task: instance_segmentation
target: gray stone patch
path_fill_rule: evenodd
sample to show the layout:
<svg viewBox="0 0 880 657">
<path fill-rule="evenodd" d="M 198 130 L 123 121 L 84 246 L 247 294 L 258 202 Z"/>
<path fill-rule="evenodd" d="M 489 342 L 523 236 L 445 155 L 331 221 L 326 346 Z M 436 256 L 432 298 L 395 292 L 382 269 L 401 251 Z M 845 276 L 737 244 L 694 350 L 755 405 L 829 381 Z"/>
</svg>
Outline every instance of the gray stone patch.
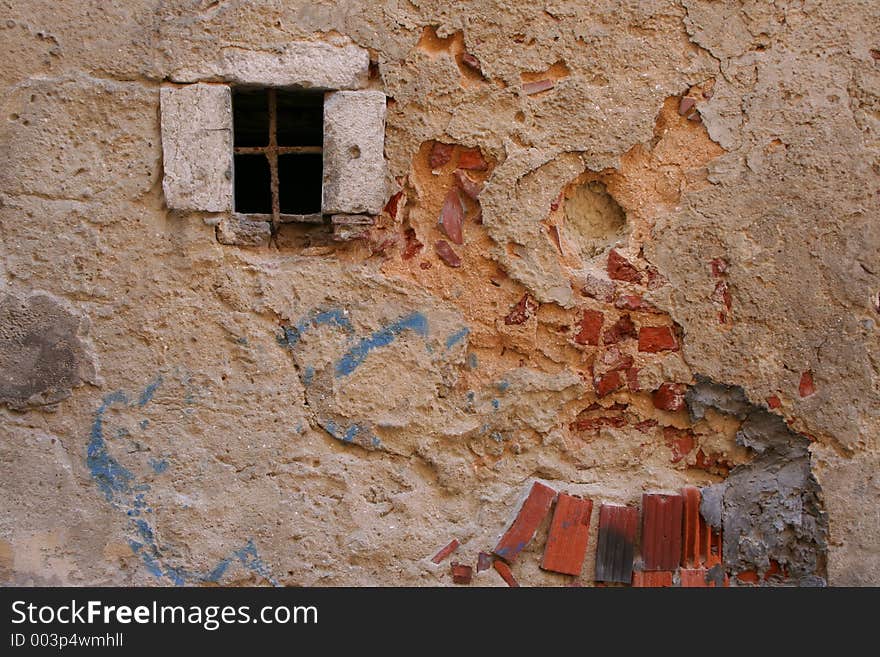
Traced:
<svg viewBox="0 0 880 657">
<path fill-rule="evenodd" d="M 85 382 L 97 384 L 96 368 L 93 356 L 83 340 L 87 334 L 89 321 L 66 308 L 60 300 L 46 293 L 35 293 L 25 297 L 7 294 L 0 298 L 0 402 L 15 410 L 25 410 L 31 407 L 52 407 L 71 395 L 71 389 Z"/>
<path fill-rule="evenodd" d="M 709 525 L 723 526 L 723 555 L 725 567 L 733 573 L 754 569 L 762 578 L 775 560 L 787 573 L 790 580 L 799 585 L 825 585 L 825 578 L 828 525 L 822 502 L 820 487 L 811 470 L 808 439 L 790 429 L 782 418 L 747 402 L 741 387 L 719 385 L 701 378 L 686 397 L 691 417 L 702 417 L 709 406 L 720 412 L 744 419 L 736 438 L 738 444 L 754 451 L 757 456 L 749 463 L 735 467 L 724 482 L 703 489 L 701 512 Z"/>
<path fill-rule="evenodd" d="M 264 51 L 231 46 L 222 49 L 215 61 L 209 61 L 195 68 L 178 69 L 171 74 L 170 79 L 176 82 L 192 82 L 208 80 L 215 80 L 233 83 L 266 86 L 293 86 L 322 89 L 357 89 L 366 85 L 369 71 L 369 52 L 353 44 L 341 47 L 325 43 L 300 41 L 290 43 L 271 51 Z"/>
<path fill-rule="evenodd" d="M 231 90 L 227 85 L 194 84 L 182 87 L 165 86 L 161 90 L 161 127 L 164 171 L 163 188 L 168 209 L 190 211 L 223 212 L 232 211 L 233 189 L 232 165 L 233 159 Z"/>
<path fill-rule="evenodd" d="M 377 91 L 342 91 L 326 95 L 324 107 L 323 208 L 324 214 L 380 214 L 386 199 L 384 148 L 386 101 L 384 93 Z"/>
<path fill-rule="evenodd" d="M 267 221 L 251 218 L 246 215 L 235 214 L 231 216 L 222 218 L 217 226 L 217 239 L 221 244 L 241 246 L 263 246 L 268 245 L 271 235 L 271 224 Z"/>
</svg>

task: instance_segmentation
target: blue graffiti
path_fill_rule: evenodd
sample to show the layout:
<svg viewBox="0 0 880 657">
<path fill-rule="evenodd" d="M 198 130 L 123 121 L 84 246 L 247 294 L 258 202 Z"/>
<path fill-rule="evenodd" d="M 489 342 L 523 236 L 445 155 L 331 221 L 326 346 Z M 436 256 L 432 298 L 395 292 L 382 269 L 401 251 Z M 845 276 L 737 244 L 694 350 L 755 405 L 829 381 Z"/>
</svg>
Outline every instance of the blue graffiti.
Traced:
<svg viewBox="0 0 880 657">
<path fill-rule="evenodd" d="M 449 336 L 446 341 L 446 349 L 448 350 L 458 343 L 465 339 L 468 335 L 470 331 L 468 327 L 464 327 Z"/>
<path fill-rule="evenodd" d="M 344 329 L 348 332 L 353 332 L 353 327 L 350 321 L 342 309 L 332 309 L 325 311 L 316 311 L 301 320 L 294 326 L 282 326 L 284 335 L 279 338 L 279 343 L 284 344 L 292 348 L 298 343 L 304 333 L 313 328 L 324 325 L 331 326 L 336 326 Z"/>
<path fill-rule="evenodd" d="M 499 391 L 503 393 L 507 391 L 510 386 L 509 382 L 505 380 L 504 380 L 497 382 L 496 387 Z"/>
<path fill-rule="evenodd" d="M 362 424 L 354 423 L 343 431 L 336 424 L 333 420 L 327 419 L 321 419 L 318 423 L 334 438 L 345 443 L 356 443 L 365 446 L 379 447 L 382 444 L 378 437 L 374 435 L 369 427 Z"/>
<path fill-rule="evenodd" d="M 365 361 L 370 352 L 378 348 L 390 345 L 402 333 L 408 330 L 413 331 L 423 337 L 428 337 L 428 325 L 426 317 L 421 313 L 415 312 L 400 319 L 384 328 L 361 340 L 336 363 L 335 374 L 337 378 L 349 375 L 360 365 Z"/>
<path fill-rule="evenodd" d="M 468 364 L 471 370 L 477 369 L 478 365 L 478 358 L 476 353 L 471 352 L 468 357 Z"/>
<path fill-rule="evenodd" d="M 180 586 L 188 583 L 217 582 L 232 562 L 237 561 L 247 570 L 264 578 L 274 585 L 278 585 L 265 563 L 260 559 L 253 541 L 249 539 L 245 546 L 233 552 L 231 557 L 223 560 L 206 574 L 190 571 L 182 567 L 168 564 L 158 543 L 154 527 L 141 516 L 153 513 L 146 500 L 146 492 L 150 490 L 150 485 L 137 482 L 134 474 L 118 462 L 108 451 L 104 435 L 105 412 L 113 405 L 126 405 L 130 407 L 143 407 L 151 401 L 156 391 L 163 383 L 162 377 L 158 377 L 146 387 L 135 403 L 130 403 L 128 396 L 122 391 L 116 391 L 105 396 L 94 415 L 86 451 L 86 463 L 92 478 L 109 503 L 125 512 L 137 537 L 129 540 L 129 544 L 134 554 L 139 556 L 148 572 L 159 579 L 167 578 L 173 585 Z M 150 459 L 149 464 L 156 473 L 165 472 L 169 466 L 167 460 Z M 139 423 L 144 430 L 147 425 L 145 420 Z"/>
</svg>

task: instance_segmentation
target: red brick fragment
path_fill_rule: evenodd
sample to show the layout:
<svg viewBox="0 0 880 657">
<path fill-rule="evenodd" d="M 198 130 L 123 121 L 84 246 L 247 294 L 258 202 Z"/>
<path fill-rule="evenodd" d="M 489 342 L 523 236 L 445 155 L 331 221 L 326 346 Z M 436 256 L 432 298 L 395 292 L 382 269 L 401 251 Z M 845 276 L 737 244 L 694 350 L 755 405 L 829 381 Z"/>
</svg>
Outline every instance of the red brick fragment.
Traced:
<svg viewBox="0 0 880 657">
<path fill-rule="evenodd" d="M 717 586 L 716 582 L 712 577 L 710 571 L 704 568 L 695 568 L 691 569 L 683 568 L 679 571 L 680 583 L 681 588 L 714 588 Z M 723 587 L 729 586 L 729 577 L 725 574 L 723 578 Z"/>
<path fill-rule="evenodd" d="M 671 328 L 667 326 L 659 327 L 642 327 L 639 332 L 638 341 L 638 348 L 640 352 L 648 352 L 653 353 L 672 350 L 673 351 L 678 350 L 679 346 Z"/>
<path fill-rule="evenodd" d="M 438 224 L 446 235 L 456 244 L 463 245 L 463 233 L 464 211 L 457 189 L 451 188 L 447 194 L 442 207 L 438 220 Z"/>
<path fill-rule="evenodd" d="M 621 416 L 601 416 L 603 417 L 586 418 L 578 419 L 570 425 L 571 429 L 577 431 L 596 431 L 605 426 L 620 428 L 626 425 L 626 419 Z"/>
<path fill-rule="evenodd" d="M 659 272 L 656 267 L 648 266 L 646 270 L 648 281 L 648 288 L 651 290 L 655 290 L 669 283 L 668 279 Z"/>
<path fill-rule="evenodd" d="M 479 573 L 489 569 L 492 565 L 493 559 L 489 553 L 480 551 L 478 554 L 476 572 Z"/>
<path fill-rule="evenodd" d="M 443 240 L 438 240 L 435 244 L 435 251 L 440 258 L 444 261 L 444 263 L 451 267 L 456 268 L 461 266 L 461 259 L 447 242 Z"/>
<path fill-rule="evenodd" d="M 510 587 L 519 587 L 518 583 L 514 577 L 508 564 L 501 560 L 494 560 L 493 566 L 498 573 L 507 584 Z"/>
<path fill-rule="evenodd" d="M 484 171 L 489 167 L 479 148 L 463 149 L 459 154 L 458 165 L 459 169 L 479 171 Z"/>
<path fill-rule="evenodd" d="M 635 588 L 648 588 L 673 587 L 673 572 L 669 571 L 634 571 L 631 585 Z"/>
<path fill-rule="evenodd" d="M 457 169 L 454 173 L 458 186 L 464 194 L 473 200 L 477 200 L 482 188 L 482 183 L 471 179 L 467 174 Z"/>
<path fill-rule="evenodd" d="M 477 72 L 481 72 L 481 66 L 479 60 L 473 55 L 466 52 L 462 54 L 462 63 L 469 68 Z"/>
<path fill-rule="evenodd" d="M 534 536 L 536 531 L 547 514 L 556 497 L 556 490 L 538 482 L 535 482 L 512 524 L 501 538 L 493 551 L 495 555 L 509 563 L 513 563 L 520 552 Z"/>
<path fill-rule="evenodd" d="M 440 563 L 456 550 L 460 544 L 457 539 L 453 539 L 450 543 L 437 552 L 431 561 L 436 564 Z"/>
<path fill-rule="evenodd" d="M 685 116 L 689 114 L 694 108 L 696 104 L 695 99 L 686 96 L 681 99 L 679 106 L 678 112 L 681 116 Z"/>
<path fill-rule="evenodd" d="M 420 268 L 423 270 L 427 270 L 432 268 L 432 263 L 429 261 L 423 261 L 419 263 Z"/>
<path fill-rule="evenodd" d="M 641 296 L 637 295 L 621 295 L 615 302 L 615 307 L 619 309 L 642 312 L 646 312 L 659 314 L 662 312 L 653 305 L 643 300 Z"/>
<path fill-rule="evenodd" d="M 766 400 L 767 404 L 770 409 L 776 409 L 781 406 L 781 402 L 780 398 L 776 395 L 770 395 Z"/>
<path fill-rule="evenodd" d="M 596 346 L 599 344 L 599 338 L 602 325 L 604 320 L 604 316 L 602 312 L 588 309 L 584 311 L 580 324 L 580 332 L 575 336 L 574 340 L 577 344 Z"/>
<path fill-rule="evenodd" d="M 631 367 L 627 369 L 626 368 L 625 372 L 627 387 L 630 392 L 638 392 L 641 390 L 639 381 L 638 376 L 638 368 Z"/>
<path fill-rule="evenodd" d="M 595 578 L 596 582 L 619 582 L 629 584 L 632 578 L 635 535 L 638 522 L 638 510 L 633 507 L 603 504 L 600 508 L 596 559 Z"/>
<path fill-rule="evenodd" d="M 717 454 L 705 454 L 702 449 L 698 449 L 695 455 L 695 460 L 694 467 L 726 476 L 733 465 Z"/>
<path fill-rule="evenodd" d="M 681 566 L 687 568 L 694 568 L 702 566 L 708 568 L 721 563 L 721 532 L 707 524 L 700 511 L 701 493 L 697 487 L 688 486 L 682 489 L 683 504 L 682 539 L 682 555 Z"/>
<path fill-rule="evenodd" d="M 603 397 L 618 389 L 622 384 L 621 376 L 619 370 L 613 370 L 603 375 L 594 383 L 597 395 Z"/>
<path fill-rule="evenodd" d="M 401 191 L 393 195 L 386 204 L 384 208 L 384 212 L 389 215 L 392 219 L 396 218 L 400 203 L 403 196 L 403 192 Z"/>
<path fill-rule="evenodd" d="M 523 83 L 522 87 L 523 91 L 526 95 L 533 95 L 551 89 L 555 86 L 555 82 L 551 79 L 545 79 L 536 81 Z"/>
<path fill-rule="evenodd" d="M 662 384 L 652 395 L 653 406 L 658 409 L 673 412 L 681 411 L 685 405 L 685 394 L 688 387 L 684 384 L 667 382 Z"/>
<path fill-rule="evenodd" d="M 450 144 L 446 144 L 439 142 L 434 142 L 429 157 L 429 166 L 433 169 L 437 169 L 448 163 L 452 157 L 454 146 Z"/>
<path fill-rule="evenodd" d="M 537 310 L 538 306 L 537 302 L 527 293 L 526 293 L 503 320 L 506 325 L 517 325 L 522 324 L 530 318 L 533 313 Z"/>
<path fill-rule="evenodd" d="M 737 579 L 741 582 L 748 583 L 757 583 L 759 579 L 756 571 L 752 570 L 747 570 L 741 572 L 736 575 Z"/>
<path fill-rule="evenodd" d="M 593 505 L 591 500 L 559 493 L 541 565 L 542 569 L 575 576 L 580 574 L 587 548 L 590 519 Z"/>
<path fill-rule="evenodd" d="M 415 230 L 412 228 L 408 228 L 404 233 L 406 245 L 403 252 L 402 257 L 404 260 L 408 260 L 414 257 L 424 245 L 417 239 Z"/>
<path fill-rule="evenodd" d="M 802 374 L 799 385 L 799 395 L 803 398 L 815 394 L 816 390 L 813 379 L 812 372 L 808 370 Z"/>
<path fill-rule="evenodd" d="M 664 427 L 664 438 L 667 445 L 672 450 L 673 456 L 671 460 L 673 464 L 679 462 L 692 451 L 695 445 L 694 437 L 691 431 L 686 429 L 682 430 L 671 427 Z"/>
<path fill-rule="evenodd" d="M 732 299 L 729 287 L 726 281 L 717 282 L 713 293 L 711 299 L 717 303 L 722 303 L 729 311 L 732 304 Z"/>
<path fill-rule="evenodd" d="M 719 277 L 726 272 L 729 266 L 728 262 L 726 260 L 719 258 L 714 258 L 710 263 L 712 274 L 715 277 Z"/>
<path fill-rule="evenodd" d="M 473 569 L 471 566 L 453 562 L 451 565 L 451 571 L 454 584 L 470 584 L 473 573 Z"/>
<path fill-rule="evenodd" d="M 635 339 L 637 336 L 637 330 L 629 315 L 623 315 L 608 329 L 603 333 L 603 340 L 604 344 L 614 344 L 626 339 Z"/>
<path fill-rule="evenodd" d="M 607 264 L 608 275 L 612 279 L 635 283 L 642 283 L 642 274 L 625 258 L 619 254 L 616 250 L 612 249 L 609 253 Z"/>
<path fill-rule="evenodd" d="M 682 521 L 683 501 L 681 496 L 658 493 L 647 493 L 643 495 L 642 506 L 643 519 L 641 544 L 645 570 L 673 570 L 678 567 L 682 552 Z"/>
<path fill-rule="evenodd" d="M 619 347 L 615 345 L 611 345 L 608 349 L 604 350 L 600 355 L 599 362 L 602 371 L 620 370 L 625 370 L 632 367 L 634 362 L 633 357 L 629 354 L 622 352 Z"/>
<path fill-rule="evenodd" d="M 651 419 L 647 420 L 641 421 L 634 425 L 636 429 L 643 433 L 648 433 L 650 430 L 658 425 L 658 421 L 656 420 Z"/>
</svg>

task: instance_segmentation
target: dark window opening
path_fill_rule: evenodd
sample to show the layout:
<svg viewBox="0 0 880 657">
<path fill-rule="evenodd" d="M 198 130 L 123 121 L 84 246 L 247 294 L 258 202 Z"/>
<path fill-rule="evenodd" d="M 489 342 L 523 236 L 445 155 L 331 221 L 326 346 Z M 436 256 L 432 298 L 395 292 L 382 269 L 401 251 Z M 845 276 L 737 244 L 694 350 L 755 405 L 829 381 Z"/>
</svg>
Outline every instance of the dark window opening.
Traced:
<svg viewBox="0 0 880 657">
<path fill-rule="evenodd" d="M 273 230 L 282 222 L 282 215 L 320 215 L 322 195 L 323 93 L 312 91 L 291 91 L 271 89 L 240 89 L 233 92 L 234 170 L 234 203 L 236 212 L 271 215 Z"/>
</svg>

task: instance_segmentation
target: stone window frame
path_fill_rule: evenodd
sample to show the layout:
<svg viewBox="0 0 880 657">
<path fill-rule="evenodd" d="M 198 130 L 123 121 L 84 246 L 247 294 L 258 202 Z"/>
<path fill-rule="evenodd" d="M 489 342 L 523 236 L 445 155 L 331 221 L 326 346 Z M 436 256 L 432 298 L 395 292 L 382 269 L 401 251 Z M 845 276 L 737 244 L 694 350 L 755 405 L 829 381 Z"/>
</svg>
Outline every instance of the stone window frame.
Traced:
<svg viewBox="0 0 880 657">
<path fill-rule="evenodd" d="M 217 238 L 221 243 L 248 246 L 267 245 L 275 229 L 269 215 L 236 214 L 234 207 L 234 159 L 232 93 L 234 87 L 324 90 L 322 203 L 320 215 L 284 215 L 284 221 L 331 223 L 338 239 L 359 234 L 352 226 L 372 225 L 387 201 L 386 168 L 384 153 L 386 97 L 383 91 L 369 88 L 369 55 L 366 50 L 352 45 L 342 47 L 320 42 L 292 42 L 279 51 L 265 52 L 234 50 L 222 53 L 216 61 L 202 62 L 198 68 L 174 71 L 160 89 L 160 117 L 164 167 L 163 188 L 167 208 L 172 211 L 209 213 L 216 216 L 206 219 L 217 226 Z"/>
</svg>

